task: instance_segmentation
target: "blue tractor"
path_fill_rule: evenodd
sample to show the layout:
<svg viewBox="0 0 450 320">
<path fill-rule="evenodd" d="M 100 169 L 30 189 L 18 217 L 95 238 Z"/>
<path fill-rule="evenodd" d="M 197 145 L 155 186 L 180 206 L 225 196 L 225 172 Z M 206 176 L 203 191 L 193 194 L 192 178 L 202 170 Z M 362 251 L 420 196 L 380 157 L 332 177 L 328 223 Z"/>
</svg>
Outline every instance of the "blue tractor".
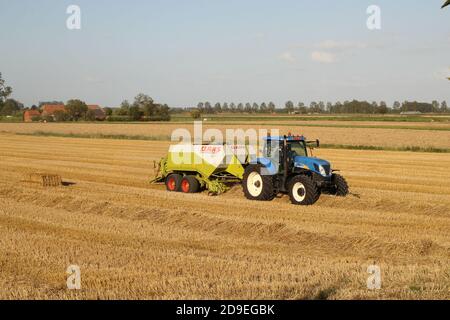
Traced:
<svg viewBox="0 0 450 320">
<path fill-rule="evenodd" d="M 275 198 L 280 193 L 288 194 L 292 203 L 298 205 L 313 205 L 319 198 L 322 193 L 332 194 L 332 195 L 344 197 L 349 194 L 349 188 L 345 178 L 335 172 L 338 170 L 332 170 L 331 165 L 328 161 L 316 158 L 311 156 L 312 145 L 319 147 L 320 143 L 319 140 L 313 141 L 308 141 L 302 136 L 294 136 L 290 134 L 288 136 L 276 137 L 269 136 L 265 138 L 264 157 L 258 158 L 246 167 L 242 183 L 244 192 L 246 198 L 252 200 L 269 201 Z"/>
</svg>

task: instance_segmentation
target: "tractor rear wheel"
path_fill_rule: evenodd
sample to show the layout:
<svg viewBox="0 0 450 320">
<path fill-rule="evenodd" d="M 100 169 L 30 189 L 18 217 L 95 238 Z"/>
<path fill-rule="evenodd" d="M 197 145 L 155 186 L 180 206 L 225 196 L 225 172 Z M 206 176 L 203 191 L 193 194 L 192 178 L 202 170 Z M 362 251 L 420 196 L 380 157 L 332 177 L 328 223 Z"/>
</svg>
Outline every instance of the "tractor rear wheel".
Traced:
<svg viewBox="0 0 450 320">
<path fill-rule="evenodd" d="M 320 192 L 316 184 L 309 176 L 305 175 L 298 175 L 290 179 L 288 186 L 289 196 L 292 203 L 296 205 L 313 205 L 318 200 L 320 196 Z"/>
<path fill-rule="evenodd" d="M 262 175 L 262 165 L 249 165 L 245 170 L 242 184 L 244 193 L 247 199 L 252 200 L 264 201 L 268 201 L 273 200 L 275 196 L 274 185 L 274 177 L 270 175 Z"/>
<path fill-rule="evenodd" d="M 167 190 L 171 192 L 179 192 L 181 188 L 181 182 L 183 178 L 182 175 L 178 174 L 169 174 L 171 175 L 167 176 L 165 183 L 166 187 Z"/>
<path fill-rule="evenodd" d="M 200 188 L 200 184 L 197 179 L 193 176 L 192 175 L 188 175 L 184 177 L 181 182 L 181 191 L 184 193 L 196 193 L 198 192 Z"/>
</svg>

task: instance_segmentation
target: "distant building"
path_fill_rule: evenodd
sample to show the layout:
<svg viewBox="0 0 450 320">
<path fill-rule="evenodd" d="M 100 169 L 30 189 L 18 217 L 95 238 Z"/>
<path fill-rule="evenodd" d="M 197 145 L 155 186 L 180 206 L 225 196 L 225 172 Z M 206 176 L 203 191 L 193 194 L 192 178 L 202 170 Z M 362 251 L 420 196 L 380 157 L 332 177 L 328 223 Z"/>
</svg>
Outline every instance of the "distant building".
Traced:
<svg viewBox="0 0 450 320">
<path fill-rule="evenodd" d="M 96 105 L 88 105 L 88 110 L 93 110 L 95 113 L 96 120 L 103 121 L 106 119 L 106 113 L 100 106 Z"/>
<path fill-rule="evenodd" d="M 42 117 L 50 116 L 53 117 L 57 111 L 61 111 L 65 112 L 65 106 L 63 105 L 43 105 L 42 108 Z"/>
<path fill-rule="evenodd" d="M 23 121 L 26 122 L 33 122 L 33 118 L 41 116 L 41 112 L 40 114 L 39 110 L 26 110 L 23 115 Z"/>
</svg>

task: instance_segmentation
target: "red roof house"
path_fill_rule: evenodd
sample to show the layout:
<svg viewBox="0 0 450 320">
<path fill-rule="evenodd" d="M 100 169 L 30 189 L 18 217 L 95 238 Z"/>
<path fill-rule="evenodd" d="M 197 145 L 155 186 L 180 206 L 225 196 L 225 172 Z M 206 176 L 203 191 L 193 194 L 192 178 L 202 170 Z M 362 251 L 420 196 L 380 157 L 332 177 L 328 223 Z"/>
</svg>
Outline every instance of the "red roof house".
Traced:
<svg viewBox="0 0 450 320">
<path fill-rule="evenodd" d="M 65 106 L 63 105 L 43 105 L 42 108 L 42 115 L 43 117 L 48 116 L 54 116 L 55 112 L 60 111 L 65 111 Z"/>
<path fill-rule="evenodd" d="M 40 110 L 26 110 L 23 114 L 23 121 L 26 122 L 32 122 L 34 117 L 38 117 L 42 114 L 38 111 Z"/>
<path fill-rule="evenodd" d="M 88 105 L 88 110 L 93 110 L 95 113 L 96 120 L 98 120 L 102 121 L 106 119 L 106 114 L 105 112 L 100 106 L 96 105 Z"/>
</svg>

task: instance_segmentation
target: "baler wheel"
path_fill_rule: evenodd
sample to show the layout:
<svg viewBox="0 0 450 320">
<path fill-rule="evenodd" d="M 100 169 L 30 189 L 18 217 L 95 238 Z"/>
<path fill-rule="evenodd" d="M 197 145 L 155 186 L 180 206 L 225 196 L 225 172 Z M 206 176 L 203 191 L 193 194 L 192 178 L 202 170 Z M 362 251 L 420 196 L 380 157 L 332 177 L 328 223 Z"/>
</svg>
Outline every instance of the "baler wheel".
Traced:
<svg viewBox="0 0 450 320">
<path fill-rule="evenodd" d="M 188 175 L 184 177 L 181 182 L 181 191 L 184 193 L 196 193 L 198 192 L 200 188 L 200 184 L 198 180 L 193 176 L 192 175 Z"/>
<path fill-rule="evenodd" d="M 165 183 L 166 185 L 166 189 L 171 192 L 179 192 L 181 189 L 181 182 L 183 178 L 180 174 L 169 174 L 171 175 L 167 176 Z"/>
</svg>

